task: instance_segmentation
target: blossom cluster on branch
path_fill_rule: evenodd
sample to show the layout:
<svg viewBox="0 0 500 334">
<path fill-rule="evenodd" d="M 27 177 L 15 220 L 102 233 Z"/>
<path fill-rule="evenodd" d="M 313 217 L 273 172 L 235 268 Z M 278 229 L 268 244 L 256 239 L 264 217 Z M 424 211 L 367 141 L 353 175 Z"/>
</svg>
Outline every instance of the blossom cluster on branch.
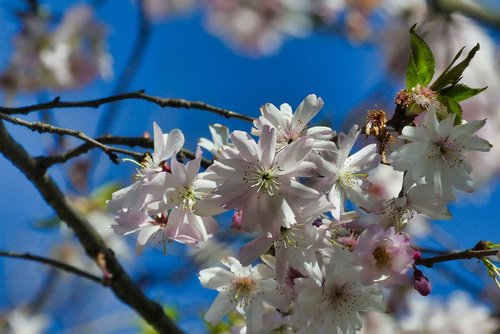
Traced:
<svg viewBox="0 0 500 334">
<path fill-rule="evenodd" d="M 434 74 L 434 59 L 427 44 L 411 29 L 412 48 L 407 74 L 407 88 L 396 96 L 396 111 L 392 119 L 387 120 L 384 111 L 371 111 L 364 128 L 354 125 L 348 133 L 338 133 L 326 126 L 307 126 L 323 107 L 323 100 L 312 94 L 306 97 L 294 111 L 290 105 L 282 104 L 279 108 L 269 103 L 261 107 L 261 116 L 254 121 L 250 132 L 236 130 L 231 132 L 219 123 L 210 127 L 214 140 L 201 139 L 194 159 L 185 163 L 175 158 L 185 142 L 182 131 L 175 129 L 166 134 L 154 123 L 154 151 L 140 164 L 134 184 L 114 193 L 108 205 L 116 212 L 114 230 L 121 234 L 137 233 L 137 253 L 141 252 L 147 242 L 162 242 L 165 253 L 168 242 L 174 241 L 193 246 L 201 245 L 215 234 L 217 225 L 213 216 L 228 210 L 234 210 L 232 229 L 251 234 L 254 239 L 241 248 L 238 257 L 226 257 L 221 260 L 226 268 L 214 267 L 202 270 L 199 277 L 204 287 L 220 292 L 204 318 L 215 325 L 229 312 L 235 310 L 246 319 L 246 333 L 257 333 L 278 329 L 301 333 L 353 333 L 361 329 L 360 311 L 386 312 L 381 289 L 408 284 L 412 270 L 414 288 L 424 297 L 431 292 L 431 283 L 416 266 L 421 255 L 413 246 L 406 228 L 417 215 L 435 219 L 451 219 L 447 204 L 456 201 L 456 191 L 473 192 L 476 186 L 470 176 L 473 163 L 464 154 L 471 151 L 488 152 L 493 145 L 475 134 L 487 121 L 463 119 L 458 102 L 479 94 L 483 89 L 473 89 L 458 82 L 478 48 L 472 49 L 464 60 L 456 63 L 461 52 L 442 74 L 431 84 Z M 368 178 L 376 169 L 391 166 L 393 176 L 385 181 L 397 183 L 396 193 L 379 196 Z M 205 171 L 199 172 L 203 146 L 213 155 L 214 161 Z M 363 129 L 366 137 L 373 136 L 376 141 L 355 151 L 355 145 Z"/>
</svg>

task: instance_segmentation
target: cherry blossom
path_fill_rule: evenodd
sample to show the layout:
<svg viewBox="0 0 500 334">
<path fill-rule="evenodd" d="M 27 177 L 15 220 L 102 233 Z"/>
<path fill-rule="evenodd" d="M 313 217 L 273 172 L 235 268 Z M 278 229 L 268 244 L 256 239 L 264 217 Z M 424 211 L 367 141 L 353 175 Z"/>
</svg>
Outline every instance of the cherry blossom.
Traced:
<svg viewBox="0 0 500 334">
<path fill-rule="evenodd" d="M 247 330 L 251 333 L 258 333 L 263 327 L 264 302 L 282 309 L 286 308 L 286 298 L 284 294 L 280 293 L 277 281 L 273 279 L 273 273 L 266 265 L 260 264 L 255 267 L 247 266 L 242 266 L 236 258 L 228 257 L 220 261 L 231 270 L 216 267 L 202 270 L 199 275 L 200 282 L 204 287 L 217 290 L 219 294 L 205 315 L 205 319 L 213 324 L 217 323 L 230 311 L 235 309 L 238 313 L 246 315 L 247 323 Z"/>
<path fill-rule="evenodd" d="M 469 192 L 474 191 L 475 185 L 470 176 L 472 167 L 466 160 L 464 153 L 468 151 L 478 151 L 487 152 L 493 146 L 487 141 L 473 134 L 485 125 L 485 121 L 474 120 L 454 127 L 455 115 L 451 115 L 442 121 L 438 121 L 435 111 L 430 109 L 425 115 L 423 123 L 420 127 L 406 126 L 403 130 L 400 138 L 411 141 L 402 146 L 391 156 L 393 160 L 392 165 L 398 171 L 408 171 L 407 176 L 411 181 L 418 182 L 424 177 L 427 183 L 434 185 L 434 194 L 447 200 L 455 200 L 453 188 Z"/>
<path fill-rule="evenodd" d="M 311 151 L 314 139 L 302 138 L 292 143 L 276 154 L 276 130 L 265 125 L 258 144 L 246 133 L 241 131 L 232 132 L 231 140 L 235 147 L 226 149 L 227 153 L 234 156 L 230 159 L 217 159 L 209 169 L 210 172 L 215 174 L 215 178 L 220 185 L 214 190 L 215 194 L 220 195 L 224 201 L 222 205 L 226 210 L 235 208 L 243 210 L 242 223 L 242 228 L 247 231 L 262 231 L 273 236 L 279 236 L 281 227 L 288 228 L 297 223 L 297 207 L 293 204 L 303 198 L 313 201 L 321 195 L 314 189 L 307 187 L 296 181 L 295 177 L 312 175 L 315 171 L 315 166 L 310 162 L 305 161 Z M 264 221 L 262 217 L 268 217 Z"/>
</svg>

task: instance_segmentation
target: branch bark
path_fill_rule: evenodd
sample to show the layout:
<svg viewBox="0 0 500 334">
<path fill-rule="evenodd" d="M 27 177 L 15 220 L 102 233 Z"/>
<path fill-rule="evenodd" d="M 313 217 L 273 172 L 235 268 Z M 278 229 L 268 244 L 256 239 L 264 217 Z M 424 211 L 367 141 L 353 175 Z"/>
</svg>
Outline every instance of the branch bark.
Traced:
<svg viewBox="0 0 500 334">
<path fill-rule="evenodd" d="M 33 261 L 45 264 L 52 267 L 57 268 L 76 275 L 93 281 L 102 285 L 106 285 L 106 282 L 101 278 L 91 274 L 87 272 L 65 263 L 56 260 L 27 253 L 21 253 L 6 251 L 0 251 L 0 256 L 21 259 Z"/>
<path fill-rule="evenodd" d="M 98 147 L 88 142 L 60 154 L 52 156 L 41 156 L 35 158 L 40 166 L 44 168 L 48 168 L 55 164 L 62 163 L 86 153 L 90 150 Z M 144 137 L 126 137 L 106 135 L 93 139 L 96 141 L 103 144 L 111 144 L 122 145 L 132 147 L 139 147 L 153 149 L 154 147 L 154 143 L 152 139 Z M 186 149 L 182 149 L 179 153 L 180 156 L 190 159 L 195 159 L 195 153 Z M 205 168 L 207 168 L 214 163 L 213 161 L 202 157 L 201 164 Z M 133 157 L 140 162 L 144 155 L 139 153 L 134 153 Z"/>
<path fill-rule="evenodd" d="M 448 261 L 468 259 L 480 259 L 485 257 L 492 256 L 496 255 L 499 251 L 498 249 L 486 249 L 482 250 L 468 249 L 470 250 L 461 251 L 437 256 L 429 258 L 421 258 L 415 260 L 415 265 L 422 265 L 431 268 L 436 263 L 444 262 Z"/>
<path fill-rule="evenodd" d="M 113 254 L 112 250 L 107 248 L 99 236 L 84 217 L 79 214 L 66 199 L 57 185 L 47 173 L 38 166 L 36 162 L 21 145 L 14 140 L 8 132 L 3 122 L 0 120 L 0 152 L 30 180 L 44 199 L 55 211 L 60 218 L 73 230 L 89 257 L 99 262 L 112 276 L 109 283 L 112 290 L 117 297 L 136 311 L 154 328 L 160 333 L 183 333 L 166 314 L 160 305 L 148 299 L 137 285 L 129 277 Z"/>
<path fill-rule="evenodd" d="M 132 151 L 119 148 L 110 147 L 88 136 L 81 131 L 58 127 L 42 122 L 30 122 L 14 117 L 0 113 L 0 118 L 2 118 L 10 123 L 26 127 L 33 131 L 36 131 L 40 133 L 46 132 L 61 135 L 67 135 L 75 137 L 87 142 L 97 148 L 100 148 L 103 152 L 107 154 L 111 161 L 117 165 L 120 161 L 118 156 L 114 152 L 122 153 L 137 159 L 141 159 L 142 155 Z"/>
<path fill-rule="evenodd" d="M 27 114 L 36 111 L 51 109 L 57 109 L 81 107 L 99 108 L 101 105 L 124 100 L 136 99 L 143 100 L 156 104 L 162 108 L 166 107 L 203 110 L 218 114 L 227 118 L 234 118 L 250 122 L 253 122 L 254 118 L 246 115 L 240 114 L 235 112 L 210 105 L 203 102 L 195 101 L 190 101 L 182 99 L 164 98 L 154 96 L 146 94 L 144 90 L 130 92 L 92 100 L 78 101 L 61 101 L 59 97 L 54 98 L 52 101 L 23 107 L 0 107 L 0 113 L 9 115 L 20 114 Z"/>
</svg>

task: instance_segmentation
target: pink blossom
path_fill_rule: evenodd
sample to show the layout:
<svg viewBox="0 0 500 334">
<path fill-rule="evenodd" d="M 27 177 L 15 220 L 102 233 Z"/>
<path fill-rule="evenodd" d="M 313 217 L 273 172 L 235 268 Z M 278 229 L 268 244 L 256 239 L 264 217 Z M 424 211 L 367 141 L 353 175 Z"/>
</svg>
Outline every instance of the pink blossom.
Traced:
<svg viewBox="0 0 500 334">
<path fill-rule="evenodd" d="M 396 233 L 393 226 L 387 230 L 377 224 L 371 224 L 360 236 L 356 247 L 354 250 L 354 263 L 363 267 L 361 274 L 361 280 L 363 284 L 370 285 L 376 282 L 380 282 L 383 286 L 388 287 L 400 284 L 405 280 L 407 271 L 412 268 L 414 251 L 410 244 L 410 236 L 406 233 Z"/>
</svg>

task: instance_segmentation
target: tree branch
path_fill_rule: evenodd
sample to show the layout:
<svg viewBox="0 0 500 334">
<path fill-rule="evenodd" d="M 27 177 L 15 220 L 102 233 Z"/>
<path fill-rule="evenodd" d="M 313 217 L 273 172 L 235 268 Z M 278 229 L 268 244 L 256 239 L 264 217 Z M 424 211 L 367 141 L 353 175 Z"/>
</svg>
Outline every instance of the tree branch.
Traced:
<svg viewBox="0 0 500 334">
<path fill-rule="evenodd" d="M 69 150 L 66 152 L 58 155 L 50 156 L 41 156 L 35 158 L 41 167 L 48 168 L 57 163 L 63 163 L 71 159 L 86 153 L 90 150 L 97 147 L 94 144 L 88 142 Z M 106 135 L 94 139 L 97 141 L 104 144 L 110 144 L 123 145 L 131 147 L 139 147 L 152 149 L 154 147 L 154 143 L 152 139 L 144 137 L 125 137 Z M 185 157 L 189 159 L 194 159 L 195 155 L 193 152 L 182 148 L 179 154 L 181 157 Z M 213 161 L 202 157 L 201 164 L 205 168 L 207 168 L 214 163 Z M 136 153 L 136 159 L 142 160 L 143 156 L 142 154 Z"/>
<path fill-rule="evenodd" d="M 480 259 L 485 257 L 492 256 L 496 255 L 499 251 L 498 249 L 484 249 L 482 250 L 470 249 L 468 250 L 450 253 L 429 258 L 421 258 L 415 260 L 415 265 L 422 265 L 431 268 L 436 263 L 450 261 L 455 260 L 472 259 L 477 258 L 475 259 Z"/>
<path fill-rule="evenodd" d="M 142 154 L 121 148 L 110 147 L 84 134 L 83 132 L 54 126 L 43 122 L 30 122 L 14 117 L 0 113 L 0 117 L 11 123 L 29 128 L 33 131 L 54 133 L 60 135 L 67 135 L 75 137 L 87 142 L 91 146 L 99 148 L 106 153 L 113 163 L 118 164 L 120 161 L 118 155 L 113 152 L 125 154 L 137 159 L 142 159 Z"/>
<path fill-rule="evenodd" d="M 57 185 L 47 173 L 37 165 L 35 161 L 22 146 L 11 137 L 2 121 L 0 121 L 0 152 L 18 168 L 33 184 L 40 193 L 49 206 L 53 208 L 57 214 L 74 232 L 90 258 L 100 262 L 101 266 L 108 271 L 111 276 L 109 280 L 110 287 L 118 298 L 135 310 L 153 327 L 160 333 L 166 333 L 173 334 L 182 332 L 169 317 L 167 317 L 160 305 L 148 299 L 137 285 L 129 277 L 113 254 L 112 250 L 108 249 L 99 236 L 85 218 L 80 215 L 66 199 L 64 195 Z"/>
<path fill-rule="evenodd" d="M 93 281 L 102 285 L 106 285 L 106 282 L 101 278 L 91 274 L 87 272 L 65 263 L 52 259 L 26 253 L 19 253 L 7 251 L 0 251 L 0 256 L 14 258 L 29 260 L 45 264 L 65 271 L 87 279 Z"/>
<path fill-rule="evenodd" d="M 250 122 L 253 122 L 254 118 L 246 115 L 241 114 L 228 110 L 220 108 L 198 101 L 190 101 L 182 99 L 164 98 L 147 95 L 143 89 L 139 91 L 130 92 L 92 100 L 76 101 L 62 101 L 57 97 L 49 102 L 22 107 L 0 107 L 0 113 L 9 115 L 20 114 L 28 114 L 34 111 L 50 109 L 57 109 L 81 107 L 99 108 L 101 105 L 124 100 L 136 99 L 143 100 L 156 104 L 162 108 L 169 107 L 173 108 L 196 109 L 212 112 L 227 118 L 234 118 Z"/>
</svg>

